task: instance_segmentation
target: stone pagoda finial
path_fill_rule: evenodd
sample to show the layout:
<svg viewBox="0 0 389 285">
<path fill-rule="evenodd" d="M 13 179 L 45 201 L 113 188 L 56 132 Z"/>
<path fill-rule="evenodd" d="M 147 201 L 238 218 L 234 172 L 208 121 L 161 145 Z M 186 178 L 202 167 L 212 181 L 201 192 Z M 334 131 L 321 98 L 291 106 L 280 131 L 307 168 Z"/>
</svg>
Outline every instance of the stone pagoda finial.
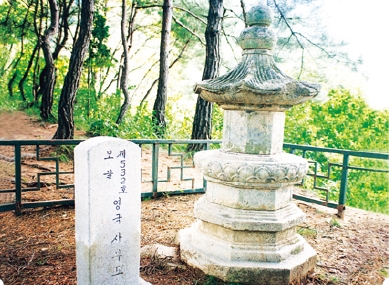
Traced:
<svg viewBox="0 0 389 285">
<path fill-rule="evenodd" d="M 315 84 L 296 80 L 284 74 L 275 64 L 272 53 L 274 47 L 276 43 L 276 37 L 273 30 L 270 26 L 272 22 L 273 16 L 272 12 L 268 6 L 260 4 L 249 11 L 246 16 L 248 28 L 244 29 L 239 38 L 239 44 L 243 50 L 242 59 L 238 66 L 228 73 L 215 79 L 205 80 L 195 85 L 195 92 L 199 94 L 205 100 L 219 104 L 223 109 L 230 110 L 251 110 L 274 111 L 283 111 L 315 97 L 319 93 L 320 86 Z"/>
</svg>

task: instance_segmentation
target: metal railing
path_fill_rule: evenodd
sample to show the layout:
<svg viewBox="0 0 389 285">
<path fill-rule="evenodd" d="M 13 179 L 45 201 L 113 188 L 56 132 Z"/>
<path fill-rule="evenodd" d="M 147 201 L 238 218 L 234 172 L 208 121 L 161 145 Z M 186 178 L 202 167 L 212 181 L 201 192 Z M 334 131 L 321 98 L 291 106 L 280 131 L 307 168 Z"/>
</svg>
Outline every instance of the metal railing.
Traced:
<svg viewBox="0 0 389 285">
<path fill-rule="evenodd" d="M 337 209 L 338 211 L 338 216 L 343 218 L 346 207 L 346 197 L 348 186 L 349 170 L 389 173 L 388 164 L 389 154 L 385 153 L 346 150 L 330 148 L 307 146 L 309 145 L 300 145 L 284 143 L 284 149 L 289 149 L 289 153 L 296 154 L 296 151 L 300 151 L 300 155 L 305 158 L 307 158 L 307 153 L 310 152 L 319 153 L 336 154 L 338 155 L 337 160 L 341 161 L 341 163 L 336 163 L 332 162 L 328 159 L 326 167 L 327 172 L 323 174 L 319 169 L 319 163 L 316 161 L 308 158 L 308 161 L 311 165 L 310 172 L 306 175 L 313 177 L 313 189 L 317 189 L 326 192 L 326 197 L 324 201 L 295 194 L 293 195 L 295 199 L 301 200 Z M 339 194 L 337 203 L 330 202 L 328 196 L 329 189 L 318 185 L 318 179 L 331 179 L 331 173 L 334 168 L 341 168 L 341 174 Z M 360 158 L 380 160 L 386 160 L 386 169 L 379 169 L 366 167 L 354 166 L 350 165 L 350 158 Z"/>
<path fill-rule="evenodd" d="M 13 177 L 1 177 L 4 172 L 0 173 L 0 212 L 14 210 L 17 215 L 21 214 L 23 209 L 29 208 L 46 207 L 54 205 L 74 205 L 74 200 L 72 196 L 65 199 L 59 199 L 39 201 L 26 201 L 23 197 L 23 193 L 40 191 L 49 185 L 53 189 L 74 189 L 73 183 L 64 182 L 62 176 L 73 176 L 73 169 L 63 171 L 59 147 L 73 147 L 79 144 L 83 140 L 20 140 L 16 141 L 0 140 L 0 162 L 8 163 L 8 167 L 14 168 Z M 222 141 L 210 140 L 131 140 L 142 148 L 142 156 L 145 161 L 142 162 L 142 198 L 155 197 L 163 195 L 168 195 L 194 193 L 204 193 L 207 184 L 201 177 L 186 176 L 186 169 L 194 168 L 191 154 L 185 151 L 188 144 L 203 144 L 207 150 L 212 146 L 219 146 Z M 310 166 L 309 176 L 313 178 L 312 188 L 326 192 L 325 199 L 314 198 L 295 193 L 293 198 L 326 206 L 332 208 L 338 209 L 338 215 L 343 217 L 346 204 L 347 183 L 350 170 L 378 172 L 389 173 L 388 167 L 377 169 L 350 165 L 350 157 L 358 158 L 375 159 L 389 161 L 389 154 L 383 153 L 353 151 L 284 143 L 284 149 L 308 159 Z M 328 188 L 321 186 L 319 180 L 331 178 L 335 168 L 341 169 L 340 186 L 338 201 L 334 202 L 329 201 Z M 336 162 L 329 161 L 334 158 L 327 159 L 326 171 L 323 175 L 323 165 L 312 159 L 312 154 L 325 153 L 331 155 L 337 155 Z M 26 159 L 54 164 L 54 169 L 49 167 L 43 167 L 38 164 L 27 163 Z M 39 170 L 43 170 L 30 175 L 22 172 L 22 168 L 35 167 Z M 1 201 L 1 194 L 15 195 L 11 201 Z M 9 181 L 2 184 L 10 187 L 2 187 L 1 181 Z M 32 176 L 36 181 L 28 181 Z M 44 182 L 49 178 L 52 182 Z M 67 163 L 67 168 L 73 168 Z M 26 156 L 26 151 L 31 153 Z"/>
<path fill-rule="evenodd" d="M 22 209 L 31 208 L 46 207 L 56 205 L 74 205 L 74 199 L 63 199 L 44 201 L 40 201 L 26 202 L 22 201 L 22 193 L 27 192 L 40 191 L 43 185 L 41 178 L 44 176 L 55 176 L 55 189 L 75 187 L 73 184 L 60 184 L 59 180 L 61 175 L 74 173 L 73 171 L 69 172 L 60 170 L 60 158 L 56 156 L 52 157 L 42 157 L 42 147 L 55 146 L 76 146 L 83 140 L 17 140 L 13 141 L 9 140 L 0 140 L 0 147 L 9 147 L 13 148 L 13 157 L 8 157 L 12 152 L 0 149 L 0 152 L 2 160 L 14 164 L 14 176 L 8 185 L 14 185 L 14 188 L 4 189 L 0 189 L 0 194 L 14 193 L 14 198 L 0 205 L 0 212 L 5 211 L 14 210 L 17 215 L 21 215 Z M 29 148 L 33 147 L 34 149 L 35 157 L 29 156 L 27 157 L 39 161 L 53 161 L 56 170 L 50 171 L 47 167 L 46 171 L 36 173 L 37 180 L 34 187 L 28 187 L 35 184 L 29 183 L 25 188 L 23 184 L 22 169 L 23 161 L 26 157 L 26 153 L 22 154 L 22 148 Z M 9 177 L 0 177 L 1 181 L 3 181 L 3 186 L 5 185 L 4 181 L 7 181 Z M 8 155 L 4 155 L 3 153 L 8 153 Z"/>
</svg>

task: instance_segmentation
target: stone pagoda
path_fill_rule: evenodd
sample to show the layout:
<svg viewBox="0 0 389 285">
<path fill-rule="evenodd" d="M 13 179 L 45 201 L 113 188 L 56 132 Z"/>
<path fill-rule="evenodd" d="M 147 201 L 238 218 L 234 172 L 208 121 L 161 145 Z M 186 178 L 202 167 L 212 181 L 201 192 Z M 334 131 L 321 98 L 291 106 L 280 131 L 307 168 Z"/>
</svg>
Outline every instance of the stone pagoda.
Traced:
<svg viewBox="0 0 389 285">
<path fill-rule="evenodd" d="M 246 14 L 247 28 L 240 34 L 239 43 L 243 50 L 242 60 L 235 69 L 224 75 L 215 79 L 202 81 L 195 86 L 195 91 L 204 99 L 219 104 L 224 110 L 224 124 L 222 150 L 210 150 L 197 153 L 194 158 L 196 167 L 203 173 L 207 182 L 207 193 L 196 202 L 194 211 L 197 221 L 191 227 L 180 231 L 181 258 L 188 264 L 225 281 L 249 284 L 287 284 L 299 281 L 315 268 L 316 260 L 316 252 L 296 231 L 296 226 L 304 221 L 305 215 L 292 201 L 292 186 L 301 182 L 308 169 L 308 164 L 305 159 L 282 152 L 283 145 L 285 110 L 310 99 L 317 95 L 320 89 L 319 85 L 294 80 L 286 75 L 276 67 L 272 54 L 276 41 L 276 36 L 270 27 L 273 17 L 271 10 L 265 5 L 257 5 Z"/>
</svg>

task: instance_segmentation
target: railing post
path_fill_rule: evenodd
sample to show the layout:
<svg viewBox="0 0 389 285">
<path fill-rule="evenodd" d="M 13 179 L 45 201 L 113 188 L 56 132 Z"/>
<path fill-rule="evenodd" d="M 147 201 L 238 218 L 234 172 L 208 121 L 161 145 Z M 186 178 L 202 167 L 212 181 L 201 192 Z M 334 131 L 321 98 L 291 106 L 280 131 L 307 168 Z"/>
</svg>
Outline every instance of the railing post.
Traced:
<svg viewBox="0 0 389 285">
<path fill-rule="evenodd" d="M 22 214 L 21 207 L 22 209 L 21 200 L 22 202 L 21 192 L 22 194 L 21 177 L 21 148 L 20 144 L 15 144 L 14 154 L 15 158 L 15 214 L 18 215 L 18 216 Z"/>
<path fill-rule="evenodd" d="M 306 150 L 303 150 L 302 154 L 302 158 L 304 158 L 305 160 L 306 156 Z M 305 178 L 306 177 L 304 177 L 301 182 L 301 186 L 304 186 Z M 308 168 L 309 166 L 309 161 L 308 163 Z"/>
<path fill-rule="evenodd" d="M 152 195 L 154 199 L 155 198 L 159 195 L 157 194 L 158 188 L 158 177 L 159 151 L 159 144 L 157 143 L 153 143 L 152 152 L 152 186 L 153 184 L 152 193 L 153 191 Z"/>
<path fill-rule="evenodd" d="M 344 153 L 343 158 L 342 170 L 341 181 L 339 198 L 338 207 L 338 216 L 343 219 L 344 217 L 344 212 L 346 208 L 346 196 L 347 192 L 348 172 L 349 154 Z"/>
</svg>

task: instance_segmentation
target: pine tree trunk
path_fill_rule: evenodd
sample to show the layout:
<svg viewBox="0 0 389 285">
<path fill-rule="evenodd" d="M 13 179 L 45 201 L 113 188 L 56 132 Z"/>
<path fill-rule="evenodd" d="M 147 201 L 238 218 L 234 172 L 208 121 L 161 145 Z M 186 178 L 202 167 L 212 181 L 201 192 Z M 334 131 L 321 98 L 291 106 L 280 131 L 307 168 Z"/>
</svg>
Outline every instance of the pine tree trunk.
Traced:
<svg viewBox="0 0 389 285">
<path fill-rule="evenodd" d="M 154 103 L 153 110 L 153 114 L 154 130 L 158 137 L 163 137 L 166 130 L 165 107 L 166 107 L 167 97 L 168 76 L 169 68 L 168 54 L 169 52 L 169 43 L 171 27 L 172 17 L 172 0 L 164 0 L 163 10 L 162 33 L 161 37 L 160 58 L 160 69 L 158 87 L 156 99 Z"/>
<path fill-rule="evenodd" d="M 25 97 L 24 85 L 25 81 L 26 81 L 33 63 L 36 56 L 35 56 L 38 50 L 39 44 L 39 43 L 36 44 L 32 52 L 26 68 L 22 77 L 18 84 L 19 90 L 21 95 L 25 102 L 27 98 Z"/>
<path fill-rule="evenodd" d="M 127 9 L 126 0 L 122 0 L 122 12 L 121 29 L 120 27 L 122 40 L 123 50 L 123 63 L 122 74 L 120 80 L 120 89 L 123 91 L 124 101 L 120 109 L 119 115 L 116 121 L 117 125 L 121 123 L 127 111 L 131 104 L 130 92 L 128 90 L 128 79 L 129 81 L 128 75 L 130 62 L 128 44 L 126 33 Z M 130 26 L 129 34 L 132 38 L 132 31 L 131 27 L 132 23 L 131 21 Z M 134 3 L 132 7 L 134 8 Z"/>
<path fill-rule="evenodd" d="M 51 17 L 51 23 L 50 25 L 41 38 L 41 46 L 43 51 L 46 64 L 41 74 L 40 79 L 40 87 L 37 95 L 42 94 L 42 100 L 40 108 L 40 115 L 43 120 L 47 120 L 53 117 L 51 113 L 53 102 L 53 96 L 56 78 L 56 70 L 53 56 L 50 49 L 50 45 L 52 37 L 56 34 L 58 30 L 59 14 L 57 5 L 56 0 L 49 0 L 50 11 Z"/>
<path fill-rule="evenodd" d="M 53 139 L 73 139 L 74 135 L 74 120 L 73 116 L 74 106 L 74 100 L 79 87 L 79 84 L 83 65 L 89 46 L 93 22 L 94 0 L 83 0 L 81 4 L 81 19 L 79 35 L 72 51 L 69 64 L 69 69 L 64 81 L 64 83 L 60 98 L 58 109 L 58 127 Z"/>
<path fill-rule="evenodd" d="M 206 42 L 206 54 L 205 65 L 202 78 L 203 80 L 216 78 L 218 76 L 220 63 L 220 34 L 223 12 L 223 0 L 209 0 L 209 6 L 207 26 L 205 34 Z M 204 100 L 199 95 L 196 105 L 195 114 L 193 123 L 191 139 L 211 139 L 212 125 L 212 103 Z M 206 146 L 202 144 L 190 144 L 187 149 L 189 151 L 197 151 L 202 149 Z"/>
</svg>

